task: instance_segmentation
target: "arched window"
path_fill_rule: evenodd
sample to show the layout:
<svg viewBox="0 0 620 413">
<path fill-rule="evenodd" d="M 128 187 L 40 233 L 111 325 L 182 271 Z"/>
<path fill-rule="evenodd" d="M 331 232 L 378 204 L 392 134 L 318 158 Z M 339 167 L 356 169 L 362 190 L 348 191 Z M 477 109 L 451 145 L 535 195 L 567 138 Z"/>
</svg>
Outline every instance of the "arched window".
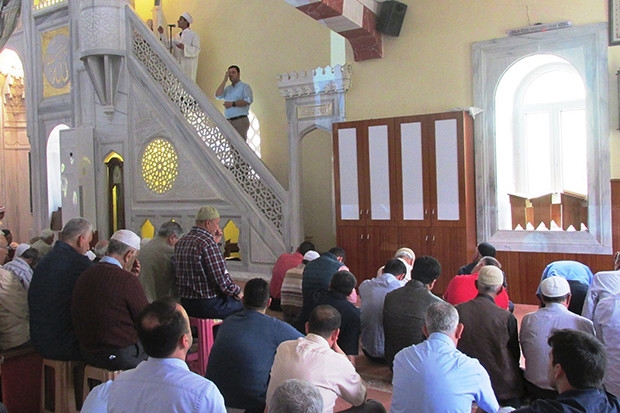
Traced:
<svg viewBox="0 0 620 413">
<path fill-rule="evenodd" d="M 60 131 L 69 129 L 68 125 L 60 124 L 53 128 L 48 138 L 46 151 L 47 165 L 47 171 L 48 211 L 48 216 L 62 206 L 62 195 L 63 188 L 62 179 L 62 173 L 64 169 L 61 164 L 60 149 Z M 66 191 L 66 184 L 63 189 Z"/>
<path fill-rule="evenodd" d="M 474 105 L 483 111 L 476 119 L 475 130 L 476 200 L 477 208 L 477 237 L 479 241 L 488 241 L 504 250 L 522 251 L 611 254 L 611 213 L 608 100 L 607 27 L 602 22 L 564 29 L 475 43 L 473 47 L 474 87 Z"/>
<path fill-rule="evenodd" d="M 501 230 L 522 229 L 537 230 L 559 229 L 582 230 L 587 228 L 587 165 L 585 95 L 585 86 L 580 74 L 569 62 L 555 55 L 541 54 L 526 57 L 511 66 L 501 78 L 495 95 L 497 132 L 496 137 L 496 159 L 498 203 L 498 225 Z M 584 206 L 576 216 L 562 205 L 563 196 L 567 202 L 582 200 Z M 540 214 L 555 207 L 558 212 L 541 219 Z M 522 198 L 529 203 L 525 211 L 520 211 Z M 550 201 L 550 205 L 538 199 L 542 197 Z M 519 219 L 522 213 L 526 215 L 525 220 Z"/>
</svg>

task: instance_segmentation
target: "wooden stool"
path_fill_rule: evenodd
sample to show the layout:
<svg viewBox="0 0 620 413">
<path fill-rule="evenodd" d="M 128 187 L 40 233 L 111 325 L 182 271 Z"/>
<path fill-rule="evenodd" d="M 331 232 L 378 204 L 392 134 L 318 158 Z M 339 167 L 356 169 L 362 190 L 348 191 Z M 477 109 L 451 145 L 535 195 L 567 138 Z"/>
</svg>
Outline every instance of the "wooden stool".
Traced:
<svg viewBox="0 0 620 413">
<path fill-rule="evenodd" d="M 192 328 L 192 334 L 196 330 L 197 336 L 191 350 L 187 353 L 186 362 L 190 370 L 202 376 L 205 376 L 209 353 L 214 341 L 214 337 L 213 328 L 223 322 L 219 319 L 203 319 L 190 317 L 190 328 Z M 195 351 L 193 349 L 197 347 Z"/>
<path fill-rule="evenodd" d="M 113 371 L 108 370 L 101 368 L 94 367 L 90 365 L 86 365 L 84 373 L 83 388 L 83 400 L 85 400 L 92 388 L 99 384 L 106 382 L 110 380 L 114 380 L 121 372 L 121 370 Z"/>
<path fill-rule="evenodd" d="M 73 375 L 75 369 L 82 366 L 82 363 L 77 361 L 63 361 L 47 359 L 43 359 L 41 379 L 41 413 L 77 413 L 75 384 Z M 54 397 L 51 401 L 49 396 Z M 50 378 L 53 373 L 53 380 Z"/>
</svg>

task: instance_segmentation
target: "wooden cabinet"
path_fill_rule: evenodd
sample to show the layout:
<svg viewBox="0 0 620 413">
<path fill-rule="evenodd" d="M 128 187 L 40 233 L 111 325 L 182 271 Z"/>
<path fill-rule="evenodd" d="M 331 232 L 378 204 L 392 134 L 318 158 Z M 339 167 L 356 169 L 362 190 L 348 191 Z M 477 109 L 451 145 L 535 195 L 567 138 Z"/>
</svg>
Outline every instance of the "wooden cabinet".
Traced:
<svg viewBox="0 0 620 413">
<path fill-rule="evenodd" d="M 442 274 L 435 291 L 441 293 L 459 266 L 469 262 L 476 243 L 472 119 L 464 112 L 445 113 L 340 123 L 334 125 L 334 135 L 337 241 L 347 252 L 347 264 L 360 281 L 374 276 L 378 267 L 384 264 L 400 246 L 409 246 L 419 255 L 432 255 L 442 263 Z"/>
</svg>

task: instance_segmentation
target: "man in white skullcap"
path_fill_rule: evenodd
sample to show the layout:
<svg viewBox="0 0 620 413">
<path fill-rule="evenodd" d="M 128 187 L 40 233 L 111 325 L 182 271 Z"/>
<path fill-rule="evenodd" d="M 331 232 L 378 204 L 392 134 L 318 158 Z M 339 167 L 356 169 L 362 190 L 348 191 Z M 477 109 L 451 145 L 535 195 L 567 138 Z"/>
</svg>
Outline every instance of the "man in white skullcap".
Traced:
<svg viewBox="0 0 620 413">
<path fill-rule="evenodd" d="M 148 304 L 143 288 L 138 278 L 139 272 L 139 264 L 136 257 L 140 249 L 140 238 L 132 231 L 124 229 L 115 232 L 110 239 L 106 255 L 96 264 L 87 269 L 79 278 L 73 291 L 71 310 L 74 329 L 79 342 L 82 355 L 87 364 L 109 370 L 124 370 L 133 368 L 148 357 L 139 341 L 135 326 L 138 313 Z"/>
<path fill-rule="evenodd" d="M 196 81 L 197 68 L 198 64 L 198 58 L 200 51 L 200 40 L 198 35 L 190 29 L 190 26 L 193 22 L 193 17 L 187 12 L 182 13 L 177 22 L 177 26 L 182 30 L 172 41 L 173 45 L 173 54 L 179 63 L 184 73 L 194 81 Z"/>
<path fill-rule="evenodd" d="M 40 238 L 32 244 L 32 247 L 38 250 L 41 256 L 45 255 L 51 250 L 53 241 L 54 241 L 55 234 L 50 228 L 46 228 L 41 231 Z"/>
<path fill-rule="evenodd" d="M 571 298 L 570 286 L 567 280 L 560 276 L 552 276 L 540 282 L 540 298 L 544 306 L 536 311 L 525 315 L 522 321 L 520 335 L 520 342 L 526 362 L 525 376 L 528 395 L 531 400 L 555 398 L 558 394 L 548 373 L 550 363 L 548 338 L 554 330 L 568 328 L 585 332 L 594 335 L 595 331 L 593 322 L 568 310 Z"/>
<path fill-rule="evenodd" d="M 405 283 L 411 280 L 411 272 L 416 256 L 413 250 L 407 247 L 401 247 L 394 253 L 394 258 L 398 259 L 404 263 L 407 271 L 406 271 L 404 279 L 403 279 Z M 383 266 L 378 269 L 376 276 L 381 276 L 384 272 L 384 268 Z"/>
<path fill-rule="evenodd" d="M 223 319 L 243 309 L 242 299 L 243 295 L 241 288 L 235 284 L 228 272 L 225 261 L 219 246 L 223 234 L 220 228 L 220 214 L 214 206 L 204 206 L 199 209 L 195 219 L 195 226 L 176 243 L 174 247 L 173 262 L 176 269 L 176 280 L 181 303 L 190 317 Z"/>
</svg>

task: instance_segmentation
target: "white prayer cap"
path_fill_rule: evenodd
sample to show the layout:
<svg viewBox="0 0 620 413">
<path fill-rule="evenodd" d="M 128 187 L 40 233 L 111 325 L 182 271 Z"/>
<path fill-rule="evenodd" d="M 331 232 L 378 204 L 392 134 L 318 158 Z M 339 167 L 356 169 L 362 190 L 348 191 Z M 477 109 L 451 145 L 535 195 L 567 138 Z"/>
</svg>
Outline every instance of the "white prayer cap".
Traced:
<svg viewBox="0 0 620 413">
<path fill-rule="evenodd" d="M 111 239 L 116 240 L 125 244 L 137 250 L 140 250 L 140 239 L 138 235 L 131 231 L 126 229 L 116 231 L 112 236 Z"/>
<path fill-rule="evenodd" d="M 504 276 L 502 271 L 497 267 L 490 265 L 488 265 L 481 268 L 478 274 L 478 282 L 486 286 L 498 286 L 503 284 L 504 280 Z"/>
<path fill-rule="evenodd" d="M 17 257 L 21 257 L 21 256 L 24 252 L 30 248 L 30 245 L 26 243 L 22 243 L 20 244 L 19 244 L 15 251 L 15 256 Z"/>
<path fill-rule="evenodd" d="M 541 282 L 540 287 L 542 295 L 551 298 L 561 297 L 565 296 L 570 293 L 570 287 L 566 279 L 562 277 L 558 276 L 553 276 L 548 278 L 547 278 Z"/>
<path fill-rule="evenodd" d="M 182 17 L 190 24 L 194 23 L 193 22 L 193 19 L 189 13 L 187 12 L 185 12 L 181 14 L 181 18 Z"/>
<path fill-rule="evenodd" d="M 397 257 L 401 257 L 406 256 L 410 259 L 415 260 L 416 256 L 412 249 L 405 247 L 401 248 L 399 248 L 396 252 L 394 256 Z"/>
<path fill-rule="evenodd" d="M 313 250 L 309 250 L 311 251 L 306 252 L 303 257 L 303 260 L 310 261 L 312 261 L 320 257 L 319 253 Z"/>
</svg>

